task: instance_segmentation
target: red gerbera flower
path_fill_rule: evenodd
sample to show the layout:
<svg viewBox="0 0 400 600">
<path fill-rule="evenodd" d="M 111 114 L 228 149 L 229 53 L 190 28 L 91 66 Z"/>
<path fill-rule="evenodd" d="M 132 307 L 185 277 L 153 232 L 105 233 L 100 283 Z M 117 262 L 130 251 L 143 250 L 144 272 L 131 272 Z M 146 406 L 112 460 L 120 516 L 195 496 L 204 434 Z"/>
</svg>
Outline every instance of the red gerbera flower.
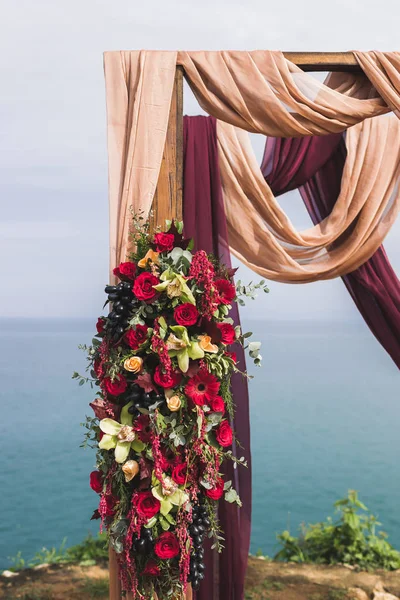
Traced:
<svg viewBox="0 0 400 600">
<path fill-rule="evenodd" d="M 152 431 L 150 425 L 150 419 L 148 415 L 140 415 L 136 420 L 133 425 L 134 430 L 138 433 L 138 436 L 141 441 L 145 443 L 150 442 L 152 438 Z"/>
<path fill-rule="evenodd" d="M 225 279 L 219 279 L 214 282 L 214 285 L 218 293 L 218 298 L 220 303 L 225 304 L 230 304 L 236 296 L 236 291 L 235 287 L 232 283 Z"/>
<path fill-rule="evenodd" d="M 167 448 L 163 448 L 161 451 L 161 456 L 160 463 L 161 469 L 165 472 L 173 469 L 177 465 L 181 463 L 181 457 L 179 454 L 175 454 L 171 449 Z"/>
<path fill-rule="evenodd" d="M 188 381 L 185 387 L 185 393 L 196 405 L 201 406 L 208 402 L 217 395 L 220 387 L 220 384 L 215 376 L 203 369 Z"/>
</svg>

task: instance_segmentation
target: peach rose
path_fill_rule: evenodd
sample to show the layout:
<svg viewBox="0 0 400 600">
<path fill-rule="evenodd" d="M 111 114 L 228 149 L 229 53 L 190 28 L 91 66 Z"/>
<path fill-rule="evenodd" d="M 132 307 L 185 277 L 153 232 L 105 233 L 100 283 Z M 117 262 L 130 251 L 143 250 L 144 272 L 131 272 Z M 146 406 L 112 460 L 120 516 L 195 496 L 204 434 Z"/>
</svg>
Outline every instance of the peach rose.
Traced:
<svg viewBox="0 0 400 600">
<path fill-rule="evenodd" d="M 158 256 L 159 258 L 159 253 L 154 251 L 150 249 L 146 254 L 144 258 L 143 258 L 138 262 L 138 266 L 141 268 L 146 268 L 149 260 L 151 263 L 158 264 L 159 261 Z"/>
<path fill-rule="evenodd" d="M 124 367 L 127 371 L 135 373 L 139 373 L 142 371 L 143 367 L 143 360 L 142 358 L 137 356 L 132 356 L 134 357 L 128 358 L 124 361 Z"/>
<path fill-rule="evenodd" d="M 167 405 L 169 409 L 171 412 L 175 412 L 179 410 L 182 404 L 181 400 L 178 395 L 174 395 L 166 399 Z"/>
<path fill-rule="evenodd" d="M 125 462 L 122 467 L 122 470 L 125 476 L 125 480 L 126 482 L 130 482 L 139 472 L 139 465 L 137 461 L 133 460 L 128 460 L 130 461 Z"/>
<path fill-rule="evenodd" d="M 211 343 L 211 337 L 206 335 L 199 336 L 199 342 L 200 348 L 206 352 L 213 353 L 218 353 L 218 346 L 214 344 Z"/>
</svg>

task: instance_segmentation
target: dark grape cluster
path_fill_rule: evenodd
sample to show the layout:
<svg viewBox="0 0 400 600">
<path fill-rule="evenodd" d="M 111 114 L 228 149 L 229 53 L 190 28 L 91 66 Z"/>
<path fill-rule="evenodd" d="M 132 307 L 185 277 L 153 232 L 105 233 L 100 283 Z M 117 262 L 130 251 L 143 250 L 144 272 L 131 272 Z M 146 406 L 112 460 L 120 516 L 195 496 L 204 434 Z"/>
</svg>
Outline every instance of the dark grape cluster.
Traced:
<svg viewBox="0 0 400 600">
<path fill-rule="evenodd" d="M 105 286 L 105 291 L 108 295 L 108 299 L 112 304 L 112 309 L 108 316 L 111 335 L 114 341 L 118 341 L 124 333 L 128 326 L 129 322 L 129 316 L 137 301 L 132 292 L 132 284 L 129 282 L 120 282 L 117 286 L 109 285 Z"/>
<path fill-rule="evenodd" d="M 154 544 L 151 529 L 147 529 L 142 526 L 140 538 L 134 535 L 132 542 L 132 549 L 138 554 L 145 554 L 147 555 L 152 553 Z"/>
<path fill-rule="evenodd" d="M 141 408 L 147 409 L 158 401 L 163 401 L 165 397 L 153 391 L 151 392 L 145 392 L 137 383 L 132 383 L 129 387 L 129 391 L 123 400 L 127 403 L 132 401 L 134 403 L 128 410 L 129 413 L 135 415 L 139 413 Z"/>
<path fill-rule="evenodd" d="M 192 539 L 194 550 L 190 562 L 190 570 L 189 581 L 191 582 L 193 590 L 198 590 L 201 582 L 205 576 L 204 552 L 203 543 L 211 524 L 208 518 L 207 510 L 200 496 L 199 504 L 195 505 L 193 509 L 193 520 L 189 530 Z"/>
</svg>

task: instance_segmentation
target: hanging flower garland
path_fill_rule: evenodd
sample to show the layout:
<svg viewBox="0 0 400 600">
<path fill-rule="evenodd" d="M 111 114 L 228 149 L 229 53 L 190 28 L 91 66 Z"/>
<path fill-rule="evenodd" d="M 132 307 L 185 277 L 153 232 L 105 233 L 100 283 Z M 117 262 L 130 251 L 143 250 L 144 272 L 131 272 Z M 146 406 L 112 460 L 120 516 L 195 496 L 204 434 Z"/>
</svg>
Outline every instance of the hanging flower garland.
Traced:
<svg viewBox="0 0 400 600">
<path fill-rule="evenodd" d="M 133 229 L 136 252 L 113 271 L 120 283 L 105 287 L 112 308 L 107 317 L 99 317 L 96 334 L 91 347 L 82 346 L 87 352 L 92 379 L 73 373 L 82 385 L 87 381 L 99 387 L 98 396 L 91 404 L 96 418 L 87 417 L 87 440 L 97 447 L 97 470 L 90 474 L 90 486 L 100 497 L 99 506 L 92 518 L 100 518 L 118 558 L 123 590 L 132 593 L 134 599 L 180 597 L 189 583 L 197 590 L 205 576 L 203 543 L 207 535 L 214 539 L 214 548 L 221 552 L 223 539 L 217 520 L 217 505 L 224 495 L 226 501 L 242 504 L 230 481 L 225 483 L 220 473 L 222 461 L 231 459 L 245 465 L 244 459 L 236 459 L 230 450 L 234 435 L 231 424 L 235 412 L 230 389 L 231 374 L 239 370 L 234 349 L 236 343 L 244 344 L 249 334 L 243 335 L 228 316 L 231 305 L 239 295 L 254 297 L 256 288 L 268 291 L 263 281 L 255 286 L 233 285 L 233 272 L 203 251 L 192 254 L 193 243 L 182 236 L 182 223 L 172 223 L 167 231 L 150 236 L 148 223 L 135 216 Z M 251 343 L 248 348 L 256 364 L 260 364 L 259 343 Z"/>
</svg>

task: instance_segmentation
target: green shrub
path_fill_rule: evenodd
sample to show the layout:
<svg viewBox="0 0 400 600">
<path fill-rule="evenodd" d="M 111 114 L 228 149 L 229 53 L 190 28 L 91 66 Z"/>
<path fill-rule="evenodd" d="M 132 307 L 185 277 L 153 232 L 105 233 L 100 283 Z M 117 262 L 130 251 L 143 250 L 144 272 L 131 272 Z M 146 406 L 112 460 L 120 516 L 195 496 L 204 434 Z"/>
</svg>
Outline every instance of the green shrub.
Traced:
<svg viewBox="0 0 400 600">
<path fill-rule="evenodd" d="M 388 570 L 395 570 L 400 568 L 400 553 L 391 546 L 387 539 L 387 534 L 382 531 L 377 532 L 377 527 L 381 526 L 377 519 L 359 499 L 357 492 L 350 490 L 347 497 L 337 501 L 334 506 L 339 516 L 336 521 L 329 517 L 325 522 L 303 526 L 299 537 L 292 537 L 289 531 L 285 531 L 277 536 L 282 548 L 275 556 L 275 560 L 295 562 L 302 562 L 322 564 L 331 564 L 344 563 L 357 566 L 362 569 L 371 569 L 382 568 Z"/>
<path fill-rule="evenodd" d="M 105 533 L 99 534 L 95 537 L 90 534 L 80 543 L 67 549 L 66 554 L 68 562 L 89 563 L 86 561 L 92 561 L 96 563 L 108 559 L 108 552 L 107 537 Z"/>
<path fill-rule="evenodd" d="M 108 550 L 106 534 L 99 534 L 95 537 L 90 534 L 80 543 L 69 548 L 65 548 L 67 539 L 65 537 L 58 549 L 54 547 L 49 549 L 44 547 L 40 551 L 36 552 L 32 559 L 28 560 L 24 559 L 21 552 L 18 552 L 16 556 L 8 558 L 12 562 L 11 571 L 19 571 L 25 568 L 30 568 L 44 563 L 53 564 L 78 563 L 84 566 L 89 566 L 108 559 Z"/>
</svg>

